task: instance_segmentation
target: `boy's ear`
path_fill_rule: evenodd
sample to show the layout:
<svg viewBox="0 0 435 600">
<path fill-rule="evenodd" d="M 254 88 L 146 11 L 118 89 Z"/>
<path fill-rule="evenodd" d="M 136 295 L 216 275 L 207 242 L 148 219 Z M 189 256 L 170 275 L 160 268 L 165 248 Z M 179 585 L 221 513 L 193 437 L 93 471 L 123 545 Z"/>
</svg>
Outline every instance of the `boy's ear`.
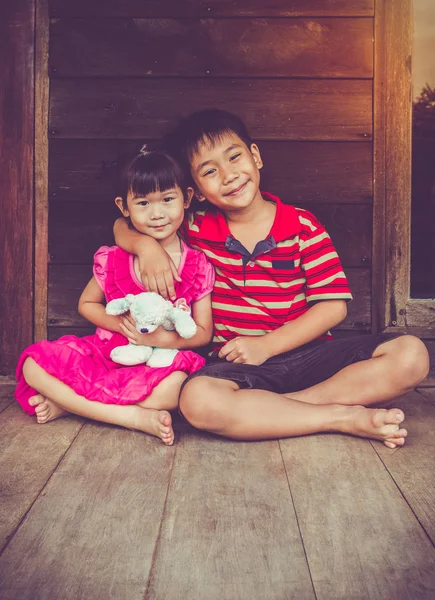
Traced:
<svg viewBox="0 0 435 600">
<path fill-rule="evenodd" d="M 206 197 L 203 195 L 198 191 L 196 191 L 195 194 L 195 196 L 199 202 L 202 202 L 206 200 Z"/>
<path fill-rule="evenodd" d="M 118 196 L 119 197 L 116 197 L 114 201 L 116 205 L 119 209 L 125 218 L 129 217 L 129 211 L 126 209 L 124 207 L 122 198 Z"/>
<path fill-rule="evenodd" d="M 194 195 L 194 191 L 192 187 L 188 187 L 184 196 L 184 207 L 185 209 L 189 208 L 190 205 L 193 197 Z"/>
<path fill-rule="evenodd" d="M 254 142 L 250 147 L 251 154 L 253 155 L 254 161 L 257 166 L 258 169 L 261 169 L 263 166 L 263 162 L 261 156 L 260 151 L 258 147 Z"/>
</svg>

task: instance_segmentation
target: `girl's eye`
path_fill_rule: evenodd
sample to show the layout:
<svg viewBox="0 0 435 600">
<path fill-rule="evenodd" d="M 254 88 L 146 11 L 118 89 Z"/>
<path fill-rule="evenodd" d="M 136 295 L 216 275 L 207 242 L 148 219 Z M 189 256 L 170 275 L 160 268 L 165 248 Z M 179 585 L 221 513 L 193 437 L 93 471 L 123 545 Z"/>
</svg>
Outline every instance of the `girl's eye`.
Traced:
<svg viewBox="0 0 435 600">
<path fill-rule="evenodd" d="M 163 202 L 167 203 L 172 201 L 175 199 L 172 197 L 165 197 L 163 200 Z"/>
<path fill-rule="evenodd" d="M 148 201 L 144 200 L 137 203 L 141 206 L 147 206 L 149 204 Z"/>
</svg>

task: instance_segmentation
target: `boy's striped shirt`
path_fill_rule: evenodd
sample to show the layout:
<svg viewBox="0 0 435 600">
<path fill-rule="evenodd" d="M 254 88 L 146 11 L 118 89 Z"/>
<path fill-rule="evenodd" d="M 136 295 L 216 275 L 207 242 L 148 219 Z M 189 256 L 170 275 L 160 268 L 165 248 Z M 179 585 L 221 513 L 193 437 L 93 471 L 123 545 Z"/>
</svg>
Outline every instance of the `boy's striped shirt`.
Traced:
<svg viewBox="0 0 435 600">
<path fill-rule="evenodd" d="M 299 317 L 309 309 L 311 303 L 323 300 L 338 299 L 351 300 L 352 296 L 338 256 L 327 232 L 312 214 L 305 210 L 284 204 L 276 197 L 262 192 L 264 198 L 276 203 L 277 209 L 274 221 L 268 237 L 258 243 L 252 255 L 231 235 L 225 217 L 220 211 L 200 212 L 189 215 L 185 222 L 184 236 L 190 245 L 204 252 L 215 268 L 216 278 L 212 299 L 214 328 L 213 345 L 218 348 L 235 337 L 246 335 L 263 335 Z"/>
</svg>

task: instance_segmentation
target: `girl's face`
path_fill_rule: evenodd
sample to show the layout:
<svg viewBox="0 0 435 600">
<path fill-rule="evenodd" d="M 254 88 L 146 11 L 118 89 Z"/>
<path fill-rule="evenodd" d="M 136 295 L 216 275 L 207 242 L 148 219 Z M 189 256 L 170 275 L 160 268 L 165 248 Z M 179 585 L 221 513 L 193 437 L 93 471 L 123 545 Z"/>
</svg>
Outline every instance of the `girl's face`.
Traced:
<svg viewBox="0 0 435 600">
<path fill-rule="evenodd" d="M 162 191 L 156 191 L 143 196 L 134 194 L 130 191 L 127 196 L 127 209 L 124 208 L 122 198 L 118 197 L 114 200 L 124 217 L 129 217 L 134 228 L 141 233 L 148 235 L 157 240 L 162 246 L 169 246 L 175 239 L 177 235 L 177 231 L 182 224 L 185 209 L 189 207 L 193 192 L 192 188 L 188 188 L 185 195 L 177 185 L 176 187 Z"/>
</svg>

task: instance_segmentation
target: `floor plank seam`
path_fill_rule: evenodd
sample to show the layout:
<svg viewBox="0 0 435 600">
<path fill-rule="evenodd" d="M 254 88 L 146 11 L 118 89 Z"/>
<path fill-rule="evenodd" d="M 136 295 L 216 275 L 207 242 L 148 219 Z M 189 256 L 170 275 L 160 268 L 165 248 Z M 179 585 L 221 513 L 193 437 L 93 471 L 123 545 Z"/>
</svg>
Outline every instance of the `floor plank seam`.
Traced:
<svg viewBox="0 0 435 600">
<path fill-rule="evenodd" d="M 374 443 L 368 440 L 379 459 L 396 487 L 417 521 L 424 532 L 429 541 L 434 548 L 435 544 L 428 532 L 421 521 L 411 505 L 408 501 L 405 495 L 396 481 L 393 475 L 388 468 L 386 464 L 376 449 Z"/>
<path fill-rule="evenodd" d="M 0 410 L 0 414 L 8 408 L 14 403 L 14 400 L 11 400 L 9 404 L 8 404 L 2 408 Z"/>
<path fill-rule="evenodd" d="M 284 459 L 281 446 L 280 440 L 278 440 L 278 445 L 285 473 L 289 491 L 295 515 L 297 525 L 303 550 L 306 561 L 312 587 L 315 599 L 317 600 L 317 595 L 308 558 L 304 541 L 295 504 L 292 492 L 289 478 Z"/>
<path fill-rule="evenodd" d="M 163 524 L 165 517 L 169 493 L 171 486 L 175 464 L 176 459 L 178 451 L 178 445 L 174 451 L 170 474 L 168 478 L 168 483 L 164 502 L 162 511 L 158 534 L 152 556 L 151 561 L 148 578 L 145 589 L 144 593 L 143 600 L 147 600 L 151 579 L 160 542 L 161 535 Z"/>
<path fill-rule="evenodd" d="M 7 548 L 9 544 L 19 530 L 22 524 L 31 510 L 33 506 L 40 497 L 51 480 L 51 479 L 58 468 L 73 445 L 78 436 L 86 423 L 82 423 L 81 427 L 79 429 L 68 447 L 59 459 L 57 463 L 54 467 L 52 471 L 43 485 L 37 494 L 35 498 L 28 508 L 24 513 L 19 521 L 19 522 L 9 536 L 8 534 L 5 544 L 0 549 L 0 557 L 4 552 Z"/>
</svg>

